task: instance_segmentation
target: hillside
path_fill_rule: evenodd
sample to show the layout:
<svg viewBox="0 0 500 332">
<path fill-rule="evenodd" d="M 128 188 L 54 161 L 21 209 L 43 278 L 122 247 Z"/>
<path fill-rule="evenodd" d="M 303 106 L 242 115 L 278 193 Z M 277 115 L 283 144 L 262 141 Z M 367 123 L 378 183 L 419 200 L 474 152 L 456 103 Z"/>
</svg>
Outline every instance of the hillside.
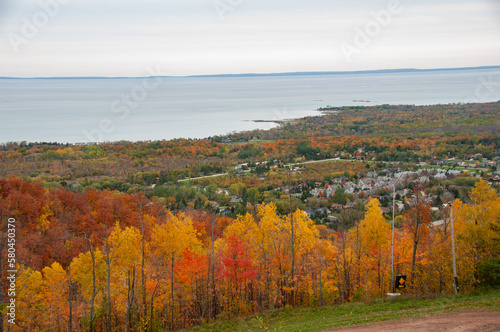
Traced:
<svg viewBox="0 0 500 332">
<path fill-rule="evenodd" d="M 297 120 L 269 131 L 247 132 L 204 140 L 181 140 L 146 142 L 119 142 L 85 146 L 23 142 L 2 145 L 0 153 L 0 184 L 1 258 L 14 271 L 17 330 L 119 330 L 144 331 L 175 330 L 200 325 L 215 329 L 324 329 L 356 322 L 390 319 L 395 313 L 404 316 L 419 312 L 447 310 L 455 307 L 498 306 L 498 291 L 476 297 L 469 292 L 499 283 L 500 229 L 499 168 L 500 164 L 499 103 L 425 106 L 381 106 L 366 108 L 327 109 L 324 116 Z M 451 226 L 453 217 L 458 279 L 465 296 L 452 297 Z M 407 287 L 398 290 L 404 299 L 389 302 L 382 300 L 393 288 L 393 273 L 407 275 Z M 0 283 L 4 291 L 12 285 L 5 265 L 1 266 Z M 300 316 L 310 316 L 305 326 Z M 10 301 L 6 294 L 3 303 Z"/>
</svg>

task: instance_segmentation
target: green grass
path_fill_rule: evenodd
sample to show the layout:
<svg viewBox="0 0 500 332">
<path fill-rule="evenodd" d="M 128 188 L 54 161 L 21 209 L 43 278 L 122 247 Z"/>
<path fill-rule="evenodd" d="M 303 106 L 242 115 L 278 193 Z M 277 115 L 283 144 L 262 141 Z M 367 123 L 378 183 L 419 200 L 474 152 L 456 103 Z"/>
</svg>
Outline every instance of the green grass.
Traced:
<svg viewBox="0 0 500 332">
<path fill-rule="evenodd" d="M 319 331 L 344 326 L 357 325 L 416 317 L 421 317 L 457 311 L 500 311 L 500 290 L 477 293 L 420 298 L 410 297 L 389 300 L 385 299 L 379 299 L 366 304 L 361 302 L 316 308 L 288 308 L 276 310 L 270 310 L 260 314 L 256 314 L 248 317 L 228 320 L 223 320 L 191 328 L 183 331 L 291 331 Z"/>
<path fill-rule="evenodd" d="M 420 168 L 425 169 L 436 169 L 455 170 L 463 171 L 465 170 L 469 172 L 470 173 L 475 173 L 476 170 L 487 172 L 491 172 L 489 168 L 480 168 L 482 167 L 474 168 L 463 167 L 457 166 L 455 167 L 443 165 L 437 166 L 439 165 L 426 165 L 424 166 L 420 166 Z"/>
</svg>

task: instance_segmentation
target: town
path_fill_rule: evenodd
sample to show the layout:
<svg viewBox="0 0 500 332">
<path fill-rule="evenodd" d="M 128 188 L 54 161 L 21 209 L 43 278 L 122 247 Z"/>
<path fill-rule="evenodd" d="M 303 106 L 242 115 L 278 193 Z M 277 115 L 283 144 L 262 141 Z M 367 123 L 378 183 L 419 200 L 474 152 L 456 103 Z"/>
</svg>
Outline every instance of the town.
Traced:
<svg viewBox="0 0 500 332">
<path fill-rule="evenodd" d="M 289 193 L 294 199 L 294 206 L 304 210 L 307 215 L 319 224 L 323 224 L 336 229 L 342 212 L 367 204 L 370 197 L 378 199 L 381 204 L 381 210 L 387 219 L 391 219 L 393 206 L 397 215 L 414 203 L 416 196 L 431 206 L 437 217 L 443 204 L 461 196 L 478 180 L 482 179 L 492 186 L 499 185 L 500 175 L 496 170 L 500 168 L 500 157 L 496 156 L 490 160 L 483 158 L 482 154 L 466 155 L 466 159 L 438 159 L 413 165 L 411 170 L 404 170 L 400 167 L 371 160 L 367 162 L 361 156 L 351 157 L 343 154 L 339 157 L 322 161 L 304 161 L 304 158 L 297 158 L 294 163 L 286 164 L 279 160 L 244 163 L 234 166 L 234 170 L 226 173 L 181 180 L 176 188 L 187 182 L 192 183 L 193 195 L 184 197 L 184 201 L 191 202 L 193 207 L 201 195 L 205 196 L 206 210 L 214 210 L 222 215 L 235 216 L 245 210 L 252 211 L 261 204 L 288 198 Z M 258 191 L 254 188 L 245 188 L 244 179 L 247 175 L 258 174 L 257 180 L 264 181 L 264 176 L 268 170 L 277 170 L 292 174 L 295 183 L 281 186 L 258 187 Z M 300 182 L 301 175 L 308 172 L 308 165 L 320 162 L 327 162 L 333 171 L 323 177 Z M 344 161 L 351 158 L 353 163 L 363 163 L 365 170 L 357 174 L 348 171 L 335 173 L 335 162 Z M 199 180 L 232 175 L 232 184 L 227 187 L 214 189 L 214 185 L 200 186 L 195 183 Z M 277 205 L 282 213 L 290 213 L 286 202 Z M 418 193 L 415 188 L 422 188 Z M 208 197 L 216 199 L 207 201 Z M 158 185 L 152 184 L 153 189 Z"/>
</svg>

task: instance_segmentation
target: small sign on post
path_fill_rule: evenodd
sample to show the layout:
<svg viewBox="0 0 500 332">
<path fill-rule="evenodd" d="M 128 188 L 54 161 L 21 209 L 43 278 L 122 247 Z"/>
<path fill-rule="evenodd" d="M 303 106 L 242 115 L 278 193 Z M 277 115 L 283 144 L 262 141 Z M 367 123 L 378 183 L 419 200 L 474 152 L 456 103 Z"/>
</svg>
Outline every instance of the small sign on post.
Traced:
<svg viewBox="0 0 500 332">
<path fill-rule="evenodd" d="M 395 281 L 395 288 L 398 289 L 402 289 L 406 287 L 406 280 L 407 276 L 405 275 L 397 275 Z"/>
</svg>

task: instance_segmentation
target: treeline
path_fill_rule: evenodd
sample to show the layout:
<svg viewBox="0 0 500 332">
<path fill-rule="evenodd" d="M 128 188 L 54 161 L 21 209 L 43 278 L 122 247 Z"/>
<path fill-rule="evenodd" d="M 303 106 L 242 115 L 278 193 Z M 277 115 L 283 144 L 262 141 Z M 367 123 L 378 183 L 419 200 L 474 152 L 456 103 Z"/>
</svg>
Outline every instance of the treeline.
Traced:
<svg viewBox="0 0 500 332">
<path fill-rule="evenodd" d="M 397 136 L 412 135 L 423 138 L 431 136 L 454 137 L 466 134 L 477 134 L 481 135 L 488 134 L 498 135 L 498 127 L 500 123 L 500 117 L 499 113 L 500 102 L 490 103 L 458 104 L 420 106 L 410 105 L 349 106 L 337 107 L 328 106 L 320 109 L 324 116 L 310 116 L 279 127 L 268 130 L 257 130 L 233 134 L 226 137 L 236 141 L 250 140 L 254 137 L 264 140 L 297 139 L 318 136 L 338 136 L 355 135 L 360 137 L 365 136 Z"/>
<path fill-rule="evenodd" d="M 290 306 L 316 306 L 376 298 L 391 290 L 391 228 L 381 213 L 378 200 L 371 199 L 365 210 L 354 210 L 341 218 L 342 223 L 336 232 L 315 224 L 299 209 L 292 214 L 280 215 L 272 203 L 260 206 L 253 214 L 240 215 L 236 220 L 199 211 L 171 212 L 140 194 L 126 194 L 108 190 L 100 191 L 89 189 L 83 192 L 70 192 L 63 188 L 45 189 L 40 185 L 9 178 L 0 181 L 1 259 L 5 262 L 8 218 L 16 218 L 17 281 L 16 288 L 16 326 L 11 326 L 11 330 L 79 330 L 104 331 L 119 330 L 142 331 L 174 330 L 215 319 L 231 317 L 268 309 Z M 432 223 L 430 207 L 419 195 L 423 188 L 415 186 L 413 202 L 398 220 L 395 239 L 395 273 L 409 275 L 407 288 L 402 291 L 416 294 L 452 292 L 450 228 L 450 210 L 441 210 L 442 223 Z M 453 204 L 459 279 L 462 291 L 483 285 L 498 285 L 500 266 L 500 197 L 483 181 L 478 181 L 469 195 L 468 204 L 457 200 Z M 1 264 L 2 289 L 6 289 L 6 267 Z"/>
<path fill-rule="evenodd" d="M 80 146 L 52 143 L 9 143 L 0 145 L 0 176 L 5 178 L 13 176 L 28 180 L 42 181 L 46 186 L 67 186 L 72 189 L 75 184 L 85 187 L 93 185 L 95 189 L 128 190 L 136 191 L 156 183 L 174 183 L 178 180 L 231 171 L 236 164 L 278 160 L 284 163 L 293 162 L 298 158 L 313 160 L 340 157 L 347 159 L 355 159 L 417 163 L 442 158 L 467 158 L 475 154 L 481 154 L 483 158 L 491 159 L 500 155 L 499 116 L 500 102 L 495 103 L 438 105 L 429 106 L 393 105 L 328 108 L 329 113 L 322 116 L 303 118 L 278 128 L 237 133 L 224 137 L 214 137 L 202 140 L 191 140 L 179 139 L 167 141 L 141 142 L 119 142 Z M 98 183 L 111 176 L 116 183 Z"/>
<path fill-rule="evenodd" d="M 166 183 L 174 184 L 178 180 L 207 175 L 234 171 L 233 165 L 245 162 L 250 163 L 266 161 L 273 162 L 278 161 L 282 164 L 292 162 L 333 158 L 385 161 L 404 163 L 432 162 L 437 159 L 458 158 L 468 158 L 475 154 L 481 154 L 481 158 L 491 159 L 500 155 L 500 139 L 498 135 L 481 136 L 477 135 L 450 137 L 433 136 L 424 138 L 407 136 L 403 137 L 360 137 L 351 135 L 342 137 L 313 137 L 306 139 L 289 139 L 270 142 L 258 142 L 229 145 L 204 141 L 167 141 L 138 144 L 124 143 L 78 147 L 31 147 L 11 146 L 9 151 L 0 152 L 0 177 L 16 176 L 26 181 L 41 181 L 47 186 L 89 187 L 125 191 L 131 189 L 137 191 L 153 184 Z M 260 173 L 266 173 L 269 167 L 260 167 Z M 53 154 L 60 157 L 46 157 Z M 177 147 L 172 151 L 172 144 Z"/>
</svg>

